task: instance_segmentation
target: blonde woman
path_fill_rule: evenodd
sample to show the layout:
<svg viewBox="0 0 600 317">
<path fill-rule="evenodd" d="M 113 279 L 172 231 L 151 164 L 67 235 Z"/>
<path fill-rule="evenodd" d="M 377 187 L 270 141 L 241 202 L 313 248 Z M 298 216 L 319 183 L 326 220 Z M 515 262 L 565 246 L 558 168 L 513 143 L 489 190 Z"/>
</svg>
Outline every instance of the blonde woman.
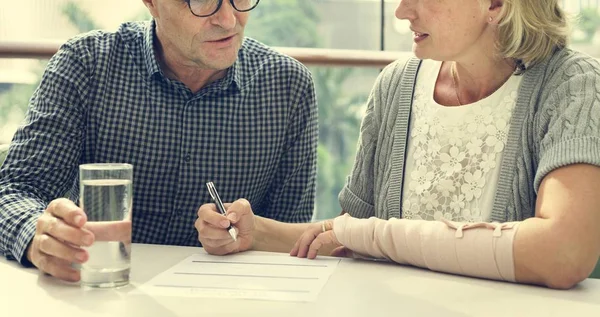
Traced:
<svg viewBox="0 0 600 317">
<path fill-rule="evenodd" d="M 294 256 L 314 258 L 317 254 L 336 247 L 333 255 L 354 254 L 365 257 L 385 258 L 400 263 L 461 275 L 543 285 L 554 288 L 569 288 L 590 275 L 600 254 L 600 67 L 594 59 L 567 48 L 567 20 L 556 0 L 402 0 L 396 11 L 396 18 L 408 20 L 414 33 L 414 58 L 393 63 L 382 72 L 373 89 L 361 129 L 359 147 L 353 170 L 339 197 L 345 215 L 318 224 L 288 225 L 252 216 L 248 204 L 237 203 L 232 206 L 229 218 L 244 236 L 241 245 L 223 240 L 227 234 L 217 222 L 223 220 L 207 207 L 199 212 L 200 239 L 209 252 L 222 254 L 251 248 L 279 250 L 296 240 L 291 252 Z"/>
</svg>

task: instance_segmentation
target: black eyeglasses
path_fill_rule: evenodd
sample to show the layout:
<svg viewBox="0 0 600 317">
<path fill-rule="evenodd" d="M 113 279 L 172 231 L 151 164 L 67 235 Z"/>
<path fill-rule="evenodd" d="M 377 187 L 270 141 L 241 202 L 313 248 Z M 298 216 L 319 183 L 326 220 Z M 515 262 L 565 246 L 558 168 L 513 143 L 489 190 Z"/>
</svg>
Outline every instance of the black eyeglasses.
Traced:
<svg viewBox="0 0 600 317">
<path fill-rule="evenodd" d="M 260 0 L 185 0 L 187 3 L 192 14 L 198 17 L 206 17 L 210 16 L 214 14 L 221 8 L 223 1 L 229 1 L 234 9 L 240 12 L 246 12 L 251 10 L 255 8 L 258 4 Z"/>
</svg>

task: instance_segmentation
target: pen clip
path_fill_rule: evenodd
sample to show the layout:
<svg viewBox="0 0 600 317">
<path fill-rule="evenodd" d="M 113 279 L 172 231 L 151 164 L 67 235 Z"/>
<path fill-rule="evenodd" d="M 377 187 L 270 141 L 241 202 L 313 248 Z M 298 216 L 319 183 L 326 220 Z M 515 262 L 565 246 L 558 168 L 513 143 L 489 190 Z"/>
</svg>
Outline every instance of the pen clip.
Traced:
<svg viewBox="0 0 600 317">
<path fill-rule="evenodd" d="M 212 181 L 207 183 L 206 183 L 209 193 L 215 203 L 217 207 L 217 208 L 221 214 L 225 215 L 226 211 L 222 201 L 216 189 L 213 182 Z"/>
</svg>

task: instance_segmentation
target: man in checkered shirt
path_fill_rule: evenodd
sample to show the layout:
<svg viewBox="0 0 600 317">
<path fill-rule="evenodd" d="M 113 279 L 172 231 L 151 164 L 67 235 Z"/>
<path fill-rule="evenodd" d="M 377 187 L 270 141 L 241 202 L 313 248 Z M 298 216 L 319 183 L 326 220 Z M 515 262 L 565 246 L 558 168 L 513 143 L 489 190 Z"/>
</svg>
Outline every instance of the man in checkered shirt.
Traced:
<svg viewBox="0 0 600 317">
<path fill-rule="evenodd" d="M 211 180 L 215 183 L 224 202 L 249 203 L 256 214 L 284 222 L 309 222 L 312 216 L 315 192 L 316 157 L 318 127 L 315 92 L 309 71 L 299 62 L 276 52 L 255 40 L 243 37 L 243 30 L 250 10 L 258 4 L 258 0 L 206 1 L 143 0 L 154 18 L 150 23 L 125 23 L 114 33 L 95 31 L 69 40 L 50 61 L 39 86 L 31 99 L 25 122 L 15 135 L 7 158 L 0 171 L 0 254 L 65 280 L 78 281 L 81 275 L 70 264 L 85 262 L 89 257 L 86 251 L 75 246 L 89 246 L 94 235 L 82 228 L 87 218 L 78 206 L 78 164 L 94 162 L 122 162 L 134 165 L 133 198 L 133 242 L 145 243 L 200 246 L 195 225 L 199 206 L 211 202 L 205 183 Z"/>
</svg>

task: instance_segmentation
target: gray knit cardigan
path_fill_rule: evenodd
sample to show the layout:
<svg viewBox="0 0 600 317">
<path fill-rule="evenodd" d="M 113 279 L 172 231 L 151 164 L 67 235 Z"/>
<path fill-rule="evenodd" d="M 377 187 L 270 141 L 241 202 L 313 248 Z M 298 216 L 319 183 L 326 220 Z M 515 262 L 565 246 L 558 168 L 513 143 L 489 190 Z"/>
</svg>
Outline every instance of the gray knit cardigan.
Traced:
<svg viewBox="0 0 600 317">
<path fill-rule="evenodd" d="M 524 71 L 515 108 L 512 115 L 508 137 L 502 160 L 492 213 L 492 222 L 519 221 L 534 216 L 537 192 L 543 178 L 554 169 L 571 164 L 584 163 L 600 166 L 600 65 L 595 59 L 569 49 L 556 50 L 552 57 Z M 370 95 L 361 127 L 358 148 L 353 168 L 345 186 L 338 196 L 342 209 L 355 217 L 364 218 L 374 216 L 385 219 L 402 217 L 401 200 L 403 187 L 404 163 L 414 87 L 421 60 L 411 58 L 399 60 L 387 66 L 378 77 Z"/>
</svg>

